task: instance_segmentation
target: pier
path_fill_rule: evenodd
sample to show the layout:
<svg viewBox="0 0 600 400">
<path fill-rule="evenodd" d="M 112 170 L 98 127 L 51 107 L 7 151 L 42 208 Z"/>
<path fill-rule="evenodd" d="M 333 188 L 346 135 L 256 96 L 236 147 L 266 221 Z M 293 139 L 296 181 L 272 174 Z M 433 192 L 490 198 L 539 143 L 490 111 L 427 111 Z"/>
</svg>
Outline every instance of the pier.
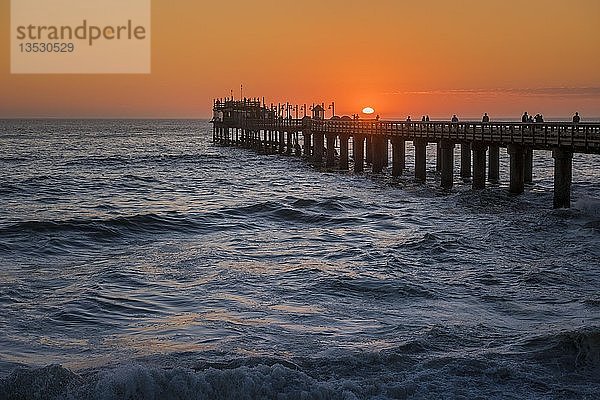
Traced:
<svg viewBox="0 0 600 400">
<path fill-rule="evenodd" d="M 373 173 L 382 173 L 390 166 L 389 154 L 391 145 L 391 176 L 400 176 L 406 168 L 405 153 L 407 142 L 413 142 L 415 158 L 414 177 L 417 182 L 426 182 L 427 145 L 437 145 L 436 169 L 441 173 L 441 187 L 450 191 L 454 183 L 454 149 L 460 145 L 460 176 L 466 181 L 471 180 L 472 190 L 484 190 L 487 183 L 498 183 L 500 179 L 500 148 L 506 148 L 510 158 L 509 179 L 509 192 L 515 194 L 523 194 L 526 184 L 532 182 L 533 152 L 537 150 L 550 150 L 554 161 L 554 208 L 569 208 L 571 203 L 572 159 L 575 153 L 600 154 L 600 123 L 541 122 L 543 123 L 451 121 L 413 121 L 365 120 L 334 116 L 326 120 L 324 105 L 311 106 L 311 114 L 299 118 L 297 107 L 295 118 L 289 105 L 268 105 L 258 99 L 218 99 L 213 103 L 213 141 L 221 145 L 245 147 L 265 152 L 305 156 L 317 165 L 344 170 L 352 167 L 356 173 L 364 172 L 365 165 L 370 165 Z M 334 153 L 339 146 L 339 154 Z"/>
</svg>

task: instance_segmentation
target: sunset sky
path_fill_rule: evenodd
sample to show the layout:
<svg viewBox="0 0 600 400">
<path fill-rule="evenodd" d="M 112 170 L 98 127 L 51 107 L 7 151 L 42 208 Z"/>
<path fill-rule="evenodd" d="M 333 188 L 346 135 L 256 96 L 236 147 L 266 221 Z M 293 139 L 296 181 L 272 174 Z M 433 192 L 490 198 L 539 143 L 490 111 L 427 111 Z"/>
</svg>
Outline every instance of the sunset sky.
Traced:
<svg viewBox="0 0 600 400">
<path fill-rule="evenodd" d="M 484 111 L 497 118 L 521 116 L 522 112 L 541 113 L 547 118 L 568 116 L 577 110 L 585 117 L 600 117 L 600 0 L 422 0 L 418 1 L 386 0 L 223 1 L 157 0 L 152 1 L 152 73 L 148 75 L 11 75 L 9 43 L 10 27 L 9 0 L 0 0 L 0 27 L 2 34 L 0 45 L 0 117 L 96 117 L 205 118 L 211 115 L 212 98 L 228 96 L 232 89 L 238 97 L 241 83 L 247 96 L 266 97 L 267 102 L 313 103 L 335 101 L 337 115 L 357 113 L 365 106 L 371 106 L 384 118 L 418 118 L 425 113 L 437 118 L 449 118 L 453 113 L 465 118 L 478 118 Z"/>
</svg>

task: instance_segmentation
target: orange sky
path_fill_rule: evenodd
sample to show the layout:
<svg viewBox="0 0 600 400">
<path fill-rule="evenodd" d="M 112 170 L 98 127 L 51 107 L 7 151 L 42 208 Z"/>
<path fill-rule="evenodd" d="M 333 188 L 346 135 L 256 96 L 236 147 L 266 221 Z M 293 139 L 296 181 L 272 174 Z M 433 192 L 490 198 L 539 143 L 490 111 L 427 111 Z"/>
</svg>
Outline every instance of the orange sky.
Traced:
<svg viewBox="0 0 600 400">
<path fill-rule="evenodd" d="M 464 118 L 478 117 L 485 111 L 496 117 L 519 117 L 523 111 L 544 113 L 546 118 L 568 116 L 578 110 L 584 117 L 600 115 L 600 0 L 412 0 L 313 0 L 295 1 L 233 0 L 212 2 L 192 0 L 152 0 L 152 75 L 11 75 L 9 53 L 9 0 L 0 0 L 0 117 L 209 117 L 213 98 L 227 96 L 233 88 L 237 97 L 242 82 L 246 96 L 266 96 L 268 102 L 286 101 L 304 103 L 336 101 L 336 114 L 353 114 L 369 104 L 384 118 L 428 115 L 445 119 L 455 113 Z"/>
</svg>

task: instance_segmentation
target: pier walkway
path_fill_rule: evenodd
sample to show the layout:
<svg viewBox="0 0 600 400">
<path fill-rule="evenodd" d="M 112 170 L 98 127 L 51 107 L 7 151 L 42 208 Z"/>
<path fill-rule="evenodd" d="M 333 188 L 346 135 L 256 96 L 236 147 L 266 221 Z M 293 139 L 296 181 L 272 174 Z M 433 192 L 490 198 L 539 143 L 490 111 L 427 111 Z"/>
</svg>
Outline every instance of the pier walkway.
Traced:
<svg viewBox="0 0 600 400">
<path fill-rule="evenodd" d="M 371 165 L 373 173 L 382 173 L 389 165 L 389 146 L 392 145 L 392 176 L 400 176 L 406 167 L 405 156 L 406 142 L 411 141 L 415 150 L 414 180 L 426 182 L 426 149 L 428 144 L 435 143 L 437 147 L 436 169 L 441 173 L 441 187 L 451 189 L 454 182 L 454 147 L 460 145 L 460 177 L 466 180 L 471 179 L 473 190 L 485 189 L 486 182 L 497 183 L 500 178 L 500 147 L 506 147 L 510 158 L 510 192 L 516 194 L 524 193 L 524 184 L 532 182 L 533 150 L 550 150 L 554 159 L 554 208 L 570 207 L 573 153 L 600 154 L 600 123 L 578 123 L 556 122 L 532 123 L 510 122 L 481 122 L 357 120 L 336 117 L 324 119 L 324 106 L 312 107 L 312 115 L 293 119 L 288 106 L 286 116 L 281 107 L 267 107 L 257 99 L 236 101 L 231 99 L 215 100 L 213 108 L 213 140 L 222 145 L 232 145 L 253 148 L 261 151 L 303 155 L 310 158 L 314 164 L 348 170 L 352 161 L 354 172 L 363 172 L 366 165 Z M 339 158 L 334 152 L 339 147 Z"/>
</svg>

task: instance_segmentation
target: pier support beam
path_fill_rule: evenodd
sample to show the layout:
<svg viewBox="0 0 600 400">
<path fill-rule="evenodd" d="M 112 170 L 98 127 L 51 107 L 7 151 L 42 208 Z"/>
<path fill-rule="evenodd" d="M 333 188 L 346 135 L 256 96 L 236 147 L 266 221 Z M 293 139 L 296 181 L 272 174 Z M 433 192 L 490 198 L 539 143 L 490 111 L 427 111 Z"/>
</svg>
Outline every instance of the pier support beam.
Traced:
<svg viewBox="0 0 600 400">
<path fill-rule="evenodd" d="M 354 169 L 354 173 L 360 173 L 364 171 L 364 164 L 365 162 L 364 157 L 365 149 L 364 151 L 365 145 L 365 137 L 361 135 L 353 134 L 353 147 Z"/>
<path fill-rule="evenodd" d="M 310 157 L 312 152 L 311 153 L 312 141 L 312 136 L 310 131 L 306 130 L 307 131 L 303 131 L 303 136 L 304 154 L 305 156 Z"/>
<path fill-rule="evenodd" d="M 527 184 L 532 184 L 533 182 L 533 149 L 529 148 L 524 148 L 524 183 Z"/>
<path fill-rule="evenodd" d="M 336 135 L 334 134 L 327 134 L 326 137 L 327 144 L 326 149 L 327 149 L 326 154 L 326 166 L 329 167 L 333 167 L 335 163 L 335 143 Z"/>
<path fill-rule="evenodd" d="M 387 155 L 386 153 L 387 149 L 386 143 L 387 139 L 384 137 L 379 135 L 377 136 L 373 136 L 371 140 L 372 146 L 372 172 L 377 174 L 382 173 L 384 168 L 386 167 Z"/>
<path fill-rule="evenodd" d="M 499 156 L 500 154 L 500 147 L 496 145 L 489 145 L 489 158 L 488 177 L 488 181 L 495 184 L 499 182 L 500 162 Z"/>
<path fill-rule="evenodd" d="M 520 194 L 524 192 L 524 150 L 521 145 L 510 144 L 508 147 L 508 152 L 510 156 L 510 179 L 509 192 L 513 194 Z"/>
<path fill-rule="evenodd" d="M 383 169 L 386 170 L 389 164 L 389 141 L 387 137 L 384 137 L 383 141 L 384 145 L 383 152 Z"/>
<path fill-rule="evenodd" d="M 441 143 L 439 142 L 437 143 L 436 144 L 436 172 L 441 172 L 442 170 L 442 150 Z"/>
<path fill-rule="evenodd" d="M 405 140 L 398 138 L 394 138 L 391 140 L 392 144 L 392 176 L 397 177 L 402 175 L 402 173 L 405 168 Z"/>
<path fill-rule="evenodd" d="M 486 174 L 486 157 L 487 145 L 480 143 L 473 143 L 471 147 L 473 152 L 473 171 L 472 190 L 480 190 L 485 188 Z"/>
<path fill-rule="evenodd" d="M 365 139 L 365 145 L 366 149 L 365 160 L 367 165 L 371 165 L 373 158 L 373 146 L 372 135 L 367 135 Z"/>
<path fill-rule="evenodd" d="M 572 163 L 573 153 L 569 151 L 559 148 L 553 150 L 552 155 L 555 161 L 554 170 L 554 194 L 553 205 L 555 209 L 560 208 L 569 208 L 571 204 Z"/>
<path fill-rule="evenodd" d="M 290 155 L 292 154 L 294 145 L 293 140 L 293 132 L 289 131 L 287 133 L 287 143 L 286 154 Z"/>
<path fill-rule="evenodd" d="M 471 179 L 471 143 L 461 143 L 460 148 L 461 146 L 461 163 L 460 176 L 465 182 Z"/>
<path fill-rule="evenodd" d="M 284 131 L 280 131 L 279 134 L 278 147 L 278 151 L 281 155 L 282 154 L 285 152 L 285 142 L 286 132 Z"/>
<path fill-rule="evenodd" d="M 313 134 L 314 147 L 313 152 L 313 162 L 316 164 L 322 164 L 323 162 L 324 148 L 324 134 L 320 132 L 318 132 Z"/>
<path fill-rule="evenodd" d="M 344 170 L 348 170 L 349 166 L 349 145 L 348 141 L 349 137 L 347 134 L 341 134 L 339 135 L 340 145 L 340 150 L 339 169 Z"/>
<path fill-rule="evenodd" d="M 448 140 L 442 140 L 440 143 L 442 155 L 441 186 L 444 189 L 451 189 L 453 186 L 453 181 L 454 153 L 455 144 Z"/>
<path fill-rule="evenodd" d="M 418 182 L 426 182 L 426 157 L 427 139 L 414 139 L 413 144 L 415 148 L 415 180 Z"/>
</svg>

